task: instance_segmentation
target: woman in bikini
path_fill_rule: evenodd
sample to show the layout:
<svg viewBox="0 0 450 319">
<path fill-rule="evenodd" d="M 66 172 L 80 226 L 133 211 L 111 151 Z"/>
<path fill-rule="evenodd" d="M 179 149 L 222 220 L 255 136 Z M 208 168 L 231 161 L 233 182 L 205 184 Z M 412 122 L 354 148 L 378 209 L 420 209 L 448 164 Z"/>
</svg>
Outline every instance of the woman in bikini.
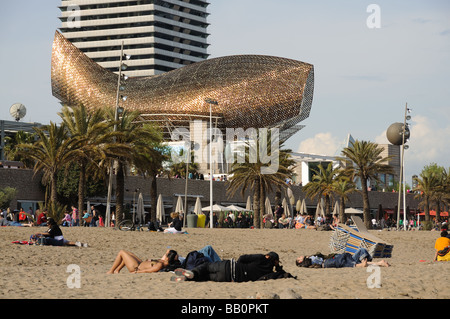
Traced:
<svg viewBox="0 0 450 319">
<path fill-rule="evenodd" d="M 133 253 L 124 250 L 120 250 L 111 268 L 106 274 L 115 274 L 119 273 L 122 268 L 126 266 L 130 273 L 150 273 L 157 272 L 164 269 L 171 268 L 169 269 L 180 267 L 181 263 L 178 259 L 178 255 L 176 251 L 172 250 L 168 250 L 161 259 L 157 260 L 151 260 L 151 259 L 143 261 Z"/>
</svg>

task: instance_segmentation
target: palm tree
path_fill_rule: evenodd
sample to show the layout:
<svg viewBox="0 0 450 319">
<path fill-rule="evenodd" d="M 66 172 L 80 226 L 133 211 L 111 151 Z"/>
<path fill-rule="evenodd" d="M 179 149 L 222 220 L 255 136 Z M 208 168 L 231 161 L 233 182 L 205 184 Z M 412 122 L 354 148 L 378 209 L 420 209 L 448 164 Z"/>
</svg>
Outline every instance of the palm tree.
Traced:
<svg viewBox="0 0 450 319">
<path fill-rule="evenodd" d="M 170 156 L 170 151 L 167 146 L 162 145 L 163 138 L 162 131 L 157 127 L 146 123 L 143 128 L 145 130 L 149 133 L 146 140 L 143 140 L 141 144 L 143 147 L 135 152 L 134 165 L 138 171 L 144 176 L 149 176 L 151 179 L 151 186 L 150 190 L 151 204 L 150 220 L 155 223 L 157 218 L 156 219 L 157 193 L 157 176 L 163 169 L 163 163 L 169 160 Z"/>
<path fill-rule="evenodd" d="M 78 189 L 78 210 L 82 213 L 86 192 L 86 174 L 88 170 L 90 175 L 97 176 L 101 171 L 99 165 L 106 156 L 105 152 L 106 150 L 105 143 L 110 143 L 112 142 L 109 130 L 113 123 L 105 121 L 105 111 L 101 108 L 89 113 L 84 105 L 81 105 L 75 108 L 63 107 L 62 112 L 58 113 L 66 127 L 69 135 L 73 142 L 73 151 L 71 161 L 68 165 L 77 164 L 80 170 Z M 117 145 L 115 149 L 117 152 Z"/>
<path fill-rule="evenodd" d="M 318 164 L 318 170 L 313 170 L 314 174 L 312 178 L 312 181 L 305 185 L 303 188 L 307 196 L 313 199 L 317 196 L 319 200 L 323 196 L 325 199 L 325 214 L 328 215 L 330 214 L 330 199 L 333 193 L 334 189 L 334 181 L 338 173 L 338 168 L 333 168 L 333 164 L 330 162 L 325 169 L 322 164 Z"/>
<path fill-rule="evenodd" d="M 346 203 L 349 199 L 350 194 L 356 191 L 356 187 L 354 183 L 346 176 L 339 174 L 333 182 L 333 192 L 339 199 L 339 219 L 341 223 L 345 223 L 346 221 L 345 209 Z"/>
<path fill-rule="evenodd" d="M 27 133 L 23 131 L 19 131 L 12 137 L 5 137 L 6 144 L 5 147 L 5 154 L 7 159 L 13 161 L 19 161 L 23 163 L 25 168 L 33 168 L 34 162 L 25 154 L 21 154 L 16 146 L 20 144 L 29 144 L 34 143 L 35 135 L 31 133 Z"/>
<path fill-rule="evenodd" d="M 425 214 L 425 220 L 426 222 L 430 221 L 430 209 L 431 203 L 435 200 L 442 180 L 438 172 L 433 165 L 429 166 L 426 166 L 422 171 L 419 176 L 414 179 L 417 183 L 417 187 L 413 190 L 417 192 L 416 198 L 422 199 L 420 205 L 424 208 Z"/>
<path fill-rule="evenodd" d="M 338 157 L 337 159 L 347 164 L 346 166 L 352 173 L 353 177 L 359 177 L 361 184 L 361 189 L 363 200 L 364 223 L 367 228 L 370 228 L 371 223 L 370 210 L 370 206 L 367 186 L 368 180 L 373 180 L 379 182 L 378 174 L 393 174 L 393 168 L 387 164 L 392 158 L 391 156 L 385 157 L 380 156 L 384 149 L 377 144 L 369 141 L 361 141 L 357 140 L 349 146 L 343 149 L 341 153 L 343 157 Z"/>
<path fill-rule="evenodd" d="M 240 188 L 242 197 L 249 188 L 253 196 L 254 228 L 262 228 L 262 217 L 264 214 L 264 203 L 266 195 L 272 191 L 274 187 L 287 188 L 286 179 L 291 178 L 293 174 L 293 170 L 292 166 L 294 162 L 290 156 L 290 150 L 282 150 L 280 144 L 280 149 L 274 150 L 275 154 L 272 154 L 270 144 L 268 148 L 271 155 L 278 155 L 278 170 L 268 174 L 266 170 L 270 165 L 262 163 L 259 155 L 257 161 L 250 161 L 249 153 L 253 152 L 259 152 L 253 143 L 247 143 L 250 151 L 246 154 L 244 163 L 240 163 L 236 162 L 232 164 L 227 192 L 234 195 Z"/>
<path fill-rule="evenodd" d="M 39 172 L 43 172 L 43 183 L 50 186 L 50 201 L 53 203 L 57 203 L 57 172 L 62 169 L 70 158 L 72 152 L 71 141 L 68 137 L 66 128 L 64 124 L 59 126 L 54 123 L 50 122 L 50 124 L 42 127 L 34 127 L 37 139 L 34 143 L 20 144 L 17 146 L 21 153 L 21 154 L 25 154 L 35 162 L 33 169 L 35 173 Z"/>
<path fill-rule="evenodd" d="M 170 175 L 173 176 L 177 174 L 179 174 L 188 178 L 190 172 L 191 173 L 196 173 L 198 170 L 199 165 L 194 160 L 194 152 L 191 152 L 191 157 L 188 164 L 188 172 L 186 175 L 186 162 L 184 161 L 179 162 L 170 164 Z M 179 154 L 180 158 L 182 155 L 184 158 L 184 150 L 181 150 Z"/>
<path fill-rule="evenodd" d="M 113 154 L 109 155 L 111 159 L 116 161 L 116 215 L 117 225 L 120 223 L 123 215 L 125 175 L 128 167 L 135 166 L 139 171 L 143 165 L 143 169 L 148 169 L 149 165 L 145 160 L 149 154 L 154 154 L 154 146 L 162 141 L 162 135 L 160 131 L 149 125 L 143 125 L 138 122 L 139 112 L 129 112 L 125 111 L 119 120 L 116 131 L 120 134 L 115 137 L 117 142 L 122 145 L 128 145 L 128 153 Z M 107 111 L 109 119 L 115 119 L 114 110 L 111 109 Z"/>
</svg>

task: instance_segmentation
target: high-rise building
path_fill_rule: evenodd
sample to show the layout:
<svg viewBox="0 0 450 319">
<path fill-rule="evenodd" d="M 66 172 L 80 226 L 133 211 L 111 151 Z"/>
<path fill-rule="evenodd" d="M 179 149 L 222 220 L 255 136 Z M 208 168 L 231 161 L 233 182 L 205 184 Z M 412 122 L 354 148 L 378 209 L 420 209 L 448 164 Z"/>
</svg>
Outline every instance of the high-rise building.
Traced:
<svg viewBox="0 0 450 319">
<path fill-rule="evenodd" d="M 62 0 L 60 19 L 62 23 L 60 30 L 63 35 L 88 56 L 103 67 L 114 72 L 118 70 L 122 41 L 125 53 L 132 56 L 131 60 L 127 61 L 127 75 L 132 77 L 157 75 L 187 65 L 204 60 L 208 58 L 207 8 L 209 4 L 206 0 Z"/>
</svg>

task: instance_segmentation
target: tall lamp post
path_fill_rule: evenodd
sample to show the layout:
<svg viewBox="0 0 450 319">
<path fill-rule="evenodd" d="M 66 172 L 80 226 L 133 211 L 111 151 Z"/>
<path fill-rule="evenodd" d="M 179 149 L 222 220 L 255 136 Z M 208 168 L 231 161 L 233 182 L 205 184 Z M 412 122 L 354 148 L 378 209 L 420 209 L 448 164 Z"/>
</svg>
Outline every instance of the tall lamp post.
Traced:
<svg viewBox="0 0 450 319">
<path fill-rule="evenodd" d="M 390 126 L 387 131 L 387 138 L 392 144 L 401 146 L 400 161 L 399 188 L 397 219 L 397 229 L 399 229 L 401 201 L 403 192 L 403 225 L 404 230 L 407 230 L 406 219 L 406 185 L 404 163 L 404 151 L 410 147 L 404 144 L 410 139 L 410 135 L 409 124 L 406 122 L 412 118 L 408 115 L 411 111 L 406 103 L 405 109 L 404 122 L 402 123 L 395 123 Z"/>
<path fill-rule="evenodd" d="M 124 43 L 122 40 L 121 47 L 120 61 L 119 68 L 119 72 L 117 86 L 116 98 L 115 115 L 114 132 L 118 131 L 117 130 L 117 123 L 119 119 L 119 113 L 123 113 L 123 108 L 119 104 L 119 100 L 121 99 L 126 102 L 127 96 L 121 96 L 120 93 L 125 88 L 121 85 L 122 79 L 122 71 L 124 71 L 129 67 L 123 63 L 123 59 L 129 60 L 131 57 L 128 55 L 124 55 Z M 111 161 L 110 169 L 109 174 L 109 178 L 107 198 L 106 213 L 106 227 L 110 227 L 111 223 L 111 203 L 112 191 L 113 175 L 114 161 Z M 124 76 L 122 80 L 125 80 L 129 77 Z"/>
<path fill-rule="evenodd" d="M 212 105 L 218 105 L 218 102 L 212 99 L 206 97 L 205 102 L 209 104 L 210 118 L 209 117 L 210 123 L 210 131 L 209 152 L 210 172 L 210 228 L 213 228 L 213 177 L 213 173 L 212 164 L 213 166 L 212 157 L 212 132 L 213 134 L 212 125 Z"/>
</svg>

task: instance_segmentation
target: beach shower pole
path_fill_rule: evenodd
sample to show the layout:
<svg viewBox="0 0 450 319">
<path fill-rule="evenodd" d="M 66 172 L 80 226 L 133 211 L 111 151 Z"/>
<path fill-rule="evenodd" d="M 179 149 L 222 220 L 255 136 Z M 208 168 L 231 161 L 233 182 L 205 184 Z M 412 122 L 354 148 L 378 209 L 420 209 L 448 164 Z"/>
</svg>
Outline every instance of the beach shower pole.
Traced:
<svg viewBox="0 0 450 319">
<path fill-rule="evenodd" d="M 126 70 L 127 65 L 123 63 L 124 53 L 123 54 L 124 48 L 124 40 L 121 44 L 121 49 L 119 69 L 116 97 L 115 116 L 114 132 L 118 131 L 117 130 L 117 123 L 119 119 L 119 112 L 122 110 L 119 105 L 120 92 L 122 89 L 121 85 L 122 71 Z M 111 204 L 112 190 L 113 176 L 114 162 L 115 161 L 111 160 L 108 185 L 107 201 L 106 210 L 105 223 L 106 221 L 106 227 L 110 227 L 111 223 L 111 210 L 110 208 Z M 127 60 L 131 58 L 127 54 L 125 57 Z M 116 208 L 116 219 L 118 219 L 117 212 Z"/>
<path fill-rule="evenodd" d="M 209 152 L 210 174 L 210 219 L 209 224 L 210 222 L 210 228 L 214 228 L 213 221 L 213 172 L 212 167 L 213 163 L 212 158 L 212 136 L 213 132 L 212 127 L 212 105 L 218 105 L 218 102 L 214 100 L 208 98 L 204 101 L 209 104 L 210 118 L 209 117 L 210 127 L 210 131 L 209 148 Z"/>
</svg>

